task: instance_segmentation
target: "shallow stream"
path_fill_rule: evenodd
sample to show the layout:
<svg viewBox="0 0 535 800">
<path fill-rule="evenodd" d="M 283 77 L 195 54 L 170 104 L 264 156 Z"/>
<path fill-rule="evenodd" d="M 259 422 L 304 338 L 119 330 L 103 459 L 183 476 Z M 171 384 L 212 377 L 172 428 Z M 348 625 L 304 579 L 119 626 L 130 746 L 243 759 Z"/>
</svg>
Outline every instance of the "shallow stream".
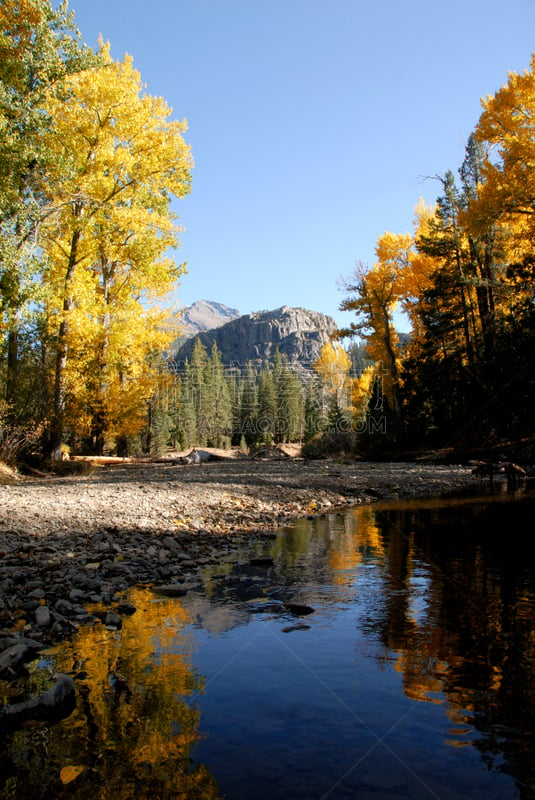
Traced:
<svg viewBox="0 0 535 800">
<path fill-rule="evenodd" d="M 79 702 L 71 717 L 50 728 L 30 726 L 7 737 L 0 758 L 0 798 L 144 799 L 313 800 L 431 800 L 535 798 L 535 570 L 531 546 L 534 530 L 535 495 L 497 496 L 361 506 L 345 513 L 303 520 L 254 550 L 244 550 L 234 563 L 207 570 L 203 589 L 179 599 L 157 597 L 148 589 L 133 589 L 128 598 L 138 609 L 117 632 L 99 625 L 81 629 L 76 639 L 47 653 L 32 667 L 35 692 L 56 670 L 75 676 Z"/>
</svg>

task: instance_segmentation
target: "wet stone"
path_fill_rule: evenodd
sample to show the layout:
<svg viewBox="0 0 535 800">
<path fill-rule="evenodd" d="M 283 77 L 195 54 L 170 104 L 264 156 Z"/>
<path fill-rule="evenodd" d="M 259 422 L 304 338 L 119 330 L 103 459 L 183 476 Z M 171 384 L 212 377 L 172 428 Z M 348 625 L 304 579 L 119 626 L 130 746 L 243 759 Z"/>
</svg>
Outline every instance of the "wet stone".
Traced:
<svg viewBox="0 0 535 800">
<path fill-rule="evenodd" d="M 169 597 L 181 597 L 187 594 L 190 589 L 194 587 L 190 584 L 184 584 L 177 583 L 173 584 L 169 584 L 152 587 L 152 592 L 158 595 Z"/>
<path fill-rule="evenodd" d="M 42 585 L 41 581 L 35 580 L 28 580 L 26 583 L 26 589 L 28 592 L 32 592 L 34 590 L 42 590 Z"/>
<path fill-rule="evenodd" d="M 37 588 L 30 592 L 29 591 L 28 597 L 33 600 L 39 600 L 45 598 L 46 594 L 46 592 L 41 588 Z"/>
<path fill-rule="evenodd" d="M 252 558 L 249 562 L 251 566 L 270 567 L 274 565 L 274 560 L 270 557 L 258 557 Z"/>
<path fill-rule="evenodd" d="M 295 615 L 300 616 L 308 615 L 314 613 L 315 609 L 305 604 L 295 603 L 291 602 L 289 603 L 285 603 L 284 606 L 289 612 Z"/>
<path fill-rule="evenodd" d="M 281 629 L 281 633 L 288 633 L 296 631 L 301 631 L 310 630 L 311 626 L 303 623 L 285 627 Z"/>
<path fill-rule="evenodd" d="M 122 628 L 122 620 L 120 616 L 114 612 L 108 611 L 105 616 L 104 623 L 107 627 L 119 630 Z"/>
<path fill-rule="evenodd" d="M 74 613 L 74 608 L 73 604 L 63 599 L 60 599 L 55 603 L 55 607 L 60 614 L 68 615 Z"/>
<path fill-rule="evenodd" d="M 116 609 L 117 613 L 118 613 L 124 616 L 130 616 L 134 614 L 137 610 L 133 604 L 126 602 L 120 602 Z"/>
<path fill-rule="evenodd" d="M 86 602 L 88 598 L 87 597 L 87 593 L 79 589 L 72 589 L 69 594 L 69 600 L 76 602 Z"/>
</svg>

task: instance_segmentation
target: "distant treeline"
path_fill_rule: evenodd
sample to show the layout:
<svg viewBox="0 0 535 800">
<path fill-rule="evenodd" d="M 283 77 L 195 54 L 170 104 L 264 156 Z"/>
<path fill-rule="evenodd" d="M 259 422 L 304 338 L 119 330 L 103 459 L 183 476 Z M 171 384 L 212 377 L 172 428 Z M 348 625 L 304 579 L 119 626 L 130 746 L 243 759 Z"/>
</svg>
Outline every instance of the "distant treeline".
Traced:
<svg viewBox="0 0 535 800">
<path fill-rule="evenodd" d="M 364 366 L 363 349 L 356 346 L 352 349 L 353 361 L 348 359 L 340 378 L 343 392 L 336 394 L 320 372 L 302 369 L 299 365 L 291 364 L 277 349 L 272 364 L 266 363 L 261 367 L 249 363 L 240 367 L 223 365 L 217 345 L 213 345 L 209 355 L 202 343 L 196 342 L 190 361 L 186 360 L 179 370 L 162 375 L 161 382 L 150 403 L 148 424 L 140 434 L 127 441 L 128 449 L 161 452 L 167 448 L 184 449 L 194 446 L 225 448 L 238 445 L 246 452 L 276 443 L 306 442 L 325 431 L 343 431 L 351 428 L 350 397 L 351 376 Z M 327 355 L 335 349 L 329 344 L 324 350 Z"/>
</svg>

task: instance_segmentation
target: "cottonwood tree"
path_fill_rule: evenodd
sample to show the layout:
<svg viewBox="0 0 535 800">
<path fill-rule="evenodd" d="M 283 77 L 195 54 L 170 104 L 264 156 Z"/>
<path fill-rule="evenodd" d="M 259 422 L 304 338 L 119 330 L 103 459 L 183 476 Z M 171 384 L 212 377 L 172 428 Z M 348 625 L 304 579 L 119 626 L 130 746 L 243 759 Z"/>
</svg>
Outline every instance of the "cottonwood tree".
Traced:
<svg viewBox="0 0 535 800">
<path fill-rule="evenodd" d="M 50 95 L 46 109 L 55 123 L 44 139 L 51 160 L 41 190 L 57 211 L 43 226 L 43 247 L 48 258 L 43 279 L 49 343 L 55 352 L 52 421 L 49 445 L 50 453 L 57 458 L 62 444 L 68 400 L 82 396 L 91 413 L 94 436 L 130 432 L 141 424 L 141 408 L 155 384 L 148 356 L 165 344 L 171 334 L 163 328 L 165 312 L 157 304 L 174 286 L 183 269 L 166 253 L 178 244 L 178 227 L 170 206 L 172 196 L 183 197 L 190 189 L 192 160 L 189 147 L 183 138 L 187 123 L 171 120 L 171 110 L 162 99 L 144 94 L 141 79 L 128 56 L 122 61 L 113 62 L 107 44 L 100 44 L 97 67 L 66 78 L 62 96 Z"/>
<path fill-rule="evenodd" d="M 376 247 L 377 262 L 368 270 L 362 265 L 358 265 L 355 271 L 345 284 L 345 288 L 350 296 L 339 306 L 343 310 L 351 310 L 357 313 L 357 321 L 348 329 L 341 331 L 341 335 L 365 334 L 366 340 L 366 347 L 369 359 L 376 363 L 384 376 L 384 392 L 393 414 L 393 421 L 397 432 L 401 430 L 402 418 L 400 396 L 400 366 L 399 341 L 394 324 L 394 312 L 405 296 L 407 273 L 410 269 L 413 238 L 408 234 L 397 235 L 385 232 L 378 240 Z"/>
<path fill-rule="evenodd" d="M 47 98 L 61 90 L 65 77 L 89 66 L 92 61 L 91 51 L 80 44 L 80 35 L 65 2 L 55 9 L 48 0 L 3 0 L 0 6 L 0 323 L 0 333 L 4 341 L 6 358 L 4 396 L 9 404 L 17 404 L 17 380 L 21 364 L 21 348 L 29 350 L 21 340 L 24 325 L 31 315 L 32 305 L 36 299 L 42 263 L 39 236 L 39 224 L 51 211 L 48 199 L 40 190 L 50 157 L 46 140 L 54 121 L 47 107 Z M 20 413 L 28 398 L 20 398 L 19 409 L 13 409 L 13 414 Z"/>
<path fill-rule="evenodd" d="M 324 390 L 329 401 L 334 397 L 336 403 L 339 408 L 345 409 L 348 404 L 349 372 L 352 364 L 350 357 L 341 345 L 335 341 L 328 341 L 322 347 L 319 358 L 312 365 L 313 369 L 320 378 Z"/>
</svg>

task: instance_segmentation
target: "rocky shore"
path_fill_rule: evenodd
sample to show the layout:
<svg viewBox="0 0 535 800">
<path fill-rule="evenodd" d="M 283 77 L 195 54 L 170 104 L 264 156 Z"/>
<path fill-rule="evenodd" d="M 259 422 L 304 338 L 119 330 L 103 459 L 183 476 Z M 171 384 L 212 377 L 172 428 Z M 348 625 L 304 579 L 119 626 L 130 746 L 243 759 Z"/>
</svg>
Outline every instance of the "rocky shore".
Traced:
<svg viewBox="0 0 535 800">
<path fill-rule="evenodd" d="M 185 465 L 174 460 L 157 463 L 123 463 L 94 467 L 88 474 L 21 477 L 14 475 L 0 486 L 0 679 L 11 679 L 25 661 L 35 657 L 35 648 L 71 636 L 80 625 L 94 622 L 96 617 L 110 627 L 121 628 L 121 616 L 135 611 L 124 599 L 128 588 L 134 585 L 147 585 L 159 592 L 180 596 L 199 583 L 200 572 L 208 565 L 234 560 L 238 549 L 250 540 L 272 537 L 277 529 L 300 517 L 331 512 L 339 508 L 386 499 L 421 496 L 453 491 L 478 484 L 469 467 L 410 463 L 368 463 L 306 462 L 296 459 L 261 461 L 244 459 Z M 99 611 L 88 613 L 90 604 L 99 604 Z"/>
</svg>

